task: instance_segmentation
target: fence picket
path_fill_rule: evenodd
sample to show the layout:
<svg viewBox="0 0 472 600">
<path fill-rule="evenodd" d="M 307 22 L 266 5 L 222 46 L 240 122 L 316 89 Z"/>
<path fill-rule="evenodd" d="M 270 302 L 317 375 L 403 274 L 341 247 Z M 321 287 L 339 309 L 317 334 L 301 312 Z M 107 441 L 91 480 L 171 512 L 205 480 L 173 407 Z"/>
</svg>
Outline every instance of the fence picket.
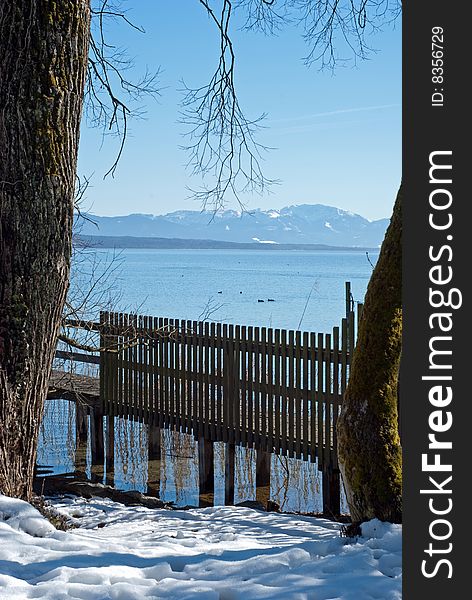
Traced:
<svg viewBox="0 0 472 600">
<path fill-rule="evenodd" d="M 209 374 L 210 396 L 209 400 L 210 404 L 210 434 L 211 440 L 216 441 L 217 437 L 217 427 L 216 404 L 216 388 L 218 384 L 216 361 L 216 350 L 215 346 L 216 342 L 216 327 L 214 321 L 210 325 L 210 362 L 208 376 Z"/>
<path fill-rule="evenodd" d="M 223 388 L 224 381 L 223 364 L 223 351 L 222 328 L 221 323 L 216 323 L 216 343 L 215 347 L 216 351 L 216 368 L 217 366 L 216 375 L 217 386 L 216 393 L 216 415 L 217 429 L 220 440 L 223 439 Z"/>
<path fill-rule="evenodd" d="M 143 316 L 139 315 L 137 318 L 137 325 L 140 332 L 139 335 L 137 349 L 137 363 L 138 385 L 138 400 L 139 398 L 137 415 L 140 422 L 143 422 L 144 412 L 144 371 L 143 367 L 144 357 L 144 346 L 142 333 L 144 320 Z"/>
<path fill-rule="evenodd" d="M 176 381 L 175 348 L 176 344 L 175 339 L 175 322 L 173 319 L 169 319 L 168 325 L 169 329 L 168 334 L 168 343 L 169 353 L 168 357 L 169 371 L 169 424 L 171 427 L 175 427 L 176 419 Z"/>
<path fill-rule="evenodd" d="M 274 338 L 273 329 L 269 328 L 267 331 L 267 373 L 268 387 L 267 400 L 268 404 L 267 411 L 267 445 L 266 450 L 272 453 L 274 445 Z"/>
<path fill-rule="evenodd" d="M 138 322 L 138 315 L 133 315 L 132 319 L 134 338 L 135 338 L 132 347 L 132 365 L 133 387 L 133 404 L 131 413 L 133 418 L 136 419 L 138 415 L 139 389 L 138 390 L 140 371 L 139 373 L 138 352 L 138 348 L 139 344 L 137 328 Z"/>
<path fill-rule="evenodd" d="M 158 338 L 159 370 L 158 368 L 159 374 L 159 427 L 163 429 L 165 418 L 165 402 L 164 398 L 165 394 L 164 365 L 164 319 L 160 317 L 158 323 L 159 333 Z"/>
<path fill-rule="evenodd" d="M 274 346 L 275 388 L 275 398 L 274 400 L 275 416 L 274 447 L 275 453 L 280 453 L 281 447 L 281 437 L 282 433 L 281 428 L 281 408 L 282 404 L 281 387 L 281 363 L 280 365 L 281 350 L 280 329 L 276 329 L 275 332 Z"/>
<path fill-rule="evenodd" d="M 248 422 L 247 427 L 247 441 L 249 446 L 252 447 L 255 439 L 254 434 L 254 388 L 253 384 L 254 362 L 254 328 L 250 325 L 247 329 L 248 348 L 247 373 L 247 418 Z"/>
<path fill-rule="evenodd" d="M 119 411 L 119 407 L 123 400 L 124 374 L 124 360 L 122 348 L 123 342 L 123 337 L 121 333 L 123 330 L 123 314 L 119 313 L 117 316 L 117 328 L 120 333 L 115 340 L 117 340 L 118 362 L 117 366 L 118 370 L 118 385 L 117 389 L 116 396 L 113 400 L 113 416 L 118 415 Z"/>
<path fill-rule="evenodd" d="M 239 443 L 241 438 L 241 425 L 240 420 L 241 408 L 240 409 L 241 398 L 241 327 L 237 324 L 234 328 L 234 333 L 233 354 L 232 358 L 233 366 L 233 374 L 232 383 L 233 387 L 232 400 L 233 404 L 232 411 L 232 434 L 229 440 L 233 443 Z"/>
<path fill-rule="evenodd" d="M 295 424 L 294 420 L 295 403 L 294 394 L 288 393 L 288 429 L 289 433 L 288 448 L 290 457 L 294 457 L 295 443 L 294 445 Z M 289 378 L 288 385 L 289 389 L 293 390 L 294 386 L 295 378 L 295 332 L 290 329 L 288 337 L 288 353 L 289 363 L 288 374 Z"/>
<path fill-rule="evenodd" d="M 322 333 L 318 333 L 317 340 L 317 420 L 317 440 L 316 444 L 318 449 L 318 467 L 321 471 L 324 463 L 323 441 L 323 401 L 324 397 L 323 390 L 323 347 L 324 337 Z"/>
<path fill-rule="evenodd" d="M 247 445 L 247 369 L 248 353 L 247 330 L 246 326 L 241 326 L 241 344 L 240 348 L 241 356 L 241 386 L 240 390 L 241 402 L 241 417 L 240 440 L 243 445 Z"/>
<path fill-rule="evenodd" d="M 302 419 L 302 406 L 301 383 L 302 379 L 301 372 L 301 356 L 302 336 L 300 331 L 296 331 L 295 338 L 295 362 L 294 366 L 295 370 L 295 380 L 294 384 L 295 392 L 294 396 L 295 404 L 295 455 L 299 460 L 301 457 Z"/>
<path fill-rule="evenodd" d="M 282 430 L 282 451 L 285 456 L 288 451 L 288 425 L 287 421 L 288 417 L 288 407 L 287 384 L 287 330 L 281 330 L 281 359 L 282 363 L 281 376 L 281 391 L 282 393 L 281 398 L 282 412 L 281 410 Z"/>
<path fill-rule="evenodd" d="M 339 357 L 339 327 L 334 327 L 333 330 L 333 399 L 332 410 L 333 444 L 333 448 L 337 449 L 337 430 L 336 430 L 340 404 L 339 388 L 340 388 Z M 337 454 L 336 450 L 333 454 L 333 466 L 336 470 L 338 467 Z"/>
<path fill-rule="evenodd" d="M 309 354 L 310 366 L 310 414 L 311 418 L 310 427 L 311 461 L 314 463 L 319 453 L 317 453 L 317 408 L 318 398 L 316 390 L 316 367 L 317 363 L 316 348 L 316 333 L 312 332 L 310 335 L 310 350 Z"/>
<path fill-rule="evenodd" d="M 186 324 L 185 337 L 186 341 L 187 369 L 187 379 L 186 402 L 186 429 L 187 433 L 190 433 L 192 428 L 192 403 L 193 393 L 192 370 L 192 344 L 193 340 L 192 329 L 192 322 L 187 319 Z"/>
<path fill-rule="evenodd" d="M 174 425 L 176 430 L 180 432 L 182 425 L 182 417 L 181 394 L 181 359 L 180 354 L 181 350 L 180 327 L 180 320 L 176 319 L 174 322 L 174 378 L 175 400 L 175 410 Z"/>
<path fill-rule="evenodd" d="M 206 439 L 209 439 L 210 433 L 210 397 L 209 391 L 210 387 L 209 380 L 211 370 L 210 367 L 210 346 L 209 342 L 210 338 L 210 330 L 209 323 L 207 320 L 204 324 L 203 339 L 204 361 L 203 370 L 200 374 L 203 380 L 204 388 L 204 393 L 203 400 L 204 406 L 203 410 L 204 428 L 204 435 Z M 200 367 L 201 371 L 202 367 Z"/>
<path fill-rule="evenodd" d="M 260 409 L 260 430 L 261 434 L 260 441 L 260 448 L 265 451 L 267 447 L 267 403 L 268 395 L 267 350 L 267 329 L 263 326 L 260 330 L 261 377 Z"/>
<path fill-rule="evenodd" d="M 331 449 L 332 445 L 332 421 L 330 417 L 331 396 L 331 362 L 330 358 L 331 350 L 331 335 L 326 333 L 325 338 L 324 361 L 325 372 L 324 374 L 325 392 L 323 406 L 324 404 L 324 463 L 328 465 L 332 465 L 332 453 Z"/>
<path fill-rule="evenodd" d="M 260 329 L 256 327 L 253 331 L 254 335 L 254 410 L 254 442 L 257 447 L 260 447 L 260 431 L 261 425 L 260 402 L 261 390 L 260 381 L 261 377 L 260 360 Z"/>
<path fill-rule="evenodd" d="M 302 353 L 303 375 L 303 391 L 302 395 L 303 401 L 303 407 L 302 411 L 303 417 L 303 426 L 302 439 L 303 443 L 302 448 L 303 458 L 308 461 L 309 453 L 308 455 L 309 441 L 308 437 L 310 416 L 309 413 L 309 363 L 308 358 L 309 336 L 308 332 L 303 332 Z"/>
<path fill-rule="evenodd" d="M 143 320 L 143 327 L 144 331 L 143 342 L 143 418 L 146 423 L 149 421 L 149 317 L 144 315 Z"/>
<path fill-rule="evenodd" d="M 198 325 L 197 321 L 193 321 L 192 324 L 192 380 L 193 384 L 192 397 L 192 429 L 195 436 L 198 437 L 199 430 L 198 415 L 199 404 L 198 403 L 198 390 L 199 392 L 198 381 Z"/>
</svg>

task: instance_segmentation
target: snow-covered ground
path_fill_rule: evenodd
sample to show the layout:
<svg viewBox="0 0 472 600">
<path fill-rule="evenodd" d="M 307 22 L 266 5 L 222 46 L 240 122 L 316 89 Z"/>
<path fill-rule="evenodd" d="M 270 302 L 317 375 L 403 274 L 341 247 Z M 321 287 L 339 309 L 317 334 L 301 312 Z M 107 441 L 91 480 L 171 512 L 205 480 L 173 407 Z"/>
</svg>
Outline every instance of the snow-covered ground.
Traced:
<svg viewBox="0 0 472 600">
<path fill-rule="evenodd" d="M 30 505 L 0 495 L 0 599 L 39 598 L 49 600 L 74 598 L 88 600 L 137 600 L 143 598 L 221 600 L 281 599 L 286 600 L 392 600 L 401 598 L 401 526 L 372 521 L 362 526 L 363 537 L 353 540 L 340 537 L 338 524 L 326 520 L 263 512 L 241 507 L 220 507 L 182 511 L 151 510 L 139 507 L 128 507 L 103 499 L 62 498 L 52 501 L 58 510 L 70 516 L 79 527 L 65 532 L 57 531 Z"/>
</svg>

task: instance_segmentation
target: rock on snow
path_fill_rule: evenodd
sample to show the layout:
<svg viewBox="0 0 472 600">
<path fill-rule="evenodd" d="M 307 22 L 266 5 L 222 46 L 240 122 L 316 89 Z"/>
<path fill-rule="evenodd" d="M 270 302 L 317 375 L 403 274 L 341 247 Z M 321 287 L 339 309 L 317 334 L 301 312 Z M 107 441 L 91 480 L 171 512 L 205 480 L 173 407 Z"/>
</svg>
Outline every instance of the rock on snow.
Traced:
<svg viewBox="0 0 472 600">
<path fill-rule="evenodd" d="M 181 511 L 153 510 L 142 507 L 126 507 L 106 499 L 63 498 L 54 500 L 55 508 L 72 518 L 79 527 L 67 532 L 57 531 L 31 506 L 21 501 L 0 496 L 0 598 L 60 600 L 70 598 L 89 600 L 193 599 L 208 600 L 256 600 L 260 599 L 299 600 L 399 600 L 401 596 L 401 526 L 374 520 L 362 526 L 363 537 L 353 541 L 340 537 L 338 524 L 326 520 L 256 511 L 246 507 L 219 507 Z"/>
</svg>

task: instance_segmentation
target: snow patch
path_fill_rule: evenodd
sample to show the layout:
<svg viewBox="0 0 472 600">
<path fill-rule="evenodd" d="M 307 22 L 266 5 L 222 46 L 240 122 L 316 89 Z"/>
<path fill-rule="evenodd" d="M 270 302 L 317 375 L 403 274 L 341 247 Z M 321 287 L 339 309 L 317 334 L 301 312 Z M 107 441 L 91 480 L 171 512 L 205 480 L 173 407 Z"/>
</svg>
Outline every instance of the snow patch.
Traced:
<svg viewBox="0 0 472 600">
<path fill-rule="evenodd" d="M 256 237 L 253 237 L 252 240 L 258 243 L 265 244 L 278 244 L 278 242 L 271 240 L 262 240 Z"/>
<path fill-rule="evenodd" d="M 106 499 L 61 498 L 53 501 L 55 508 L 69 516 L 75 515 L 78 528 L 37 539 L 14 524 L 29 516 L 42 520 L 36 511 L 24 502 L 0 496 L 0 600 L 39 598 L 49 600 L 76 598 L 87 600 L 121 599 L 128 600 L 160 599 L 199 600 L 319 599 L 354 600 L 401 600 L 401 526 L 373 521 L 362 525 L 362 536 L 354 541 L 340 537 L 340 523 L 309 517 L 262 512 L 243 507 L 222 506 L 184 511 L 152 510 L 142 507 L 126 507 Z"/>
<path fill-rule="evenodd" d="M 35 537 L 44 537 L 56 531 L 55 527 L 40 514 L 39 511 L 28 503 L 21 500 L 0 495 L 0 524 L 3 523 L 14 530 L 22 532 Z"/>
<path fill-rule="evenodd" d="M 383 522 L 377 519 L 373 519 L 367 522 L 366 522 L 361 525 L 362 536 L 368 538 L 382 539 L 387 535 L 389 535 L 393 532 L 401 531 L 401 526 L 393 524 L 387 522 Z"/>
<path fill-rule="evenodd" d="M 356 214 L 348 210 L 341 209 L 337 209 L 337 212 L 339 216 L 348 216 L 352 217 L 356 216 Z"/>
</svg>

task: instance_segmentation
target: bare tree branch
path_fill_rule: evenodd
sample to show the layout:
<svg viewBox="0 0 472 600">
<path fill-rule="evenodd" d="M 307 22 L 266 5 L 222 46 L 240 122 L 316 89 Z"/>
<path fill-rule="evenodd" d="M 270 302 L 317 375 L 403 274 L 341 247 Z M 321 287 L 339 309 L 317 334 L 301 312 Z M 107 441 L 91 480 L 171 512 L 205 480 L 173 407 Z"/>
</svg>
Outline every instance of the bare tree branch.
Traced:
<svg viewBox="0 0 472 600">
<path fill-rule="evenodd" d="M 212 296 L 210 296 L 197 319 L 199 321 L 204 321 L 211 320 L 212 316 L 222 308 L 226 305 L 224 303 L 220 303 Z"/>
<path fill-rule="evenodd" d="M 130 119 L 143 117 L 145 112 L 141 103 L 145 97 L 155 98 L 159 97 L 158 80 L 160 70 L 153 72 L 146 71 L 140 78 L 135 79 L 134 75 L 126 75 L 135 68 L 134 61 L 126 50 L 112 45 L 106 41 L 106 23 L 120 21 L 141 33 L 145 33 L 143 28 L 133 23 L 127 16 L 120 1 L 106 0 L 96 0 L 92 9 L 92 17 L 89 62 L 85 92 L 85 101 L 86 115 L 89 125 L 101 128 L 106 133 L 118 136 L 120 143 L 114 162 L 104 176 L 114 175 L 124 149 Z"/>
<path fill-rule="evenodd" d="M 287 2 L 280 2 L 265 0 L 235 0 L 234 7 L 244 13 L 245 22 L 244 29 L 258 31 L 268 35 L 273 35 L 289 24 L 293 22 L 289 7 Z"/>
<path fill-rule="evenodd" d="M 233 3 L 229 0 L 222 1 L 221 13 L 218 15 L 207 0 L 199 0 L 219 33 L 220 43 L 220 54 L 217 67 L 208 84 L 195 88 L 184 85 L 183 111 L 181 120 L 188 128 L 186 134 L 191 142 L 183 148 L 189 153 L 188 165 L 194 175 L 199 174 L 212 180 L 212 184 L 206 184 L 201 190 L 192 190 L 194 197 L 205 207 L 211 205 L 214 210 L 222 209 L 227 194 L 231 192 L 243 208 L 241 194 L 247 192 L 263 193 L 274 181 L 264 176 L 261 166 L 262 154 L 267 148 L 255 140 L 255 133 L 260 126 L 265 114 L 253 119 L 248 119 L 242 111 L 236 92 L 234 79 L 235 71 L 235 55 L 232 41 L 229 34 Z"/>
<path fill-rule="evenodd" d="M 309 67 L 315 63 L 322 69 L 334 69 L 336 65 L 367 58 L 375 50 L 368 45 L 366 37 L 396 19 L 402 8 L 399 0 L 199 0 L 219 35 L 220 50 L 217 67 L 208 84 L 194 88 L 184 85 L 183 111 L 181 120 L 187 127 L 186 135 L 190 141 L 184 148 L 189 154 L 188 166 L 193 175 L 200 175 L 206 183 L 200 190 L 190 190 L 205 209 L 209 204 L 216 211 L 224 206 L 227 196 L 232 194 L 244 210 L 241 194 L 247 192 L 260 194 L 268 190 L 276 181 L 265 176 L 261 164 L 264 152 L 269 149 L 257 141 L 256 134 L 261 127 L 265 114 L 253 119 L 248 118 L 242 110 L 235 86 L 235 53 L 230 31 L 232 16 L 237 9 L 244 20 L 244 29 L 261 31 L 267 34 L 274 34 L 283 27 L 292 24 L 299 26 L 309 49 L 304 61 Z"/>
</svg>

